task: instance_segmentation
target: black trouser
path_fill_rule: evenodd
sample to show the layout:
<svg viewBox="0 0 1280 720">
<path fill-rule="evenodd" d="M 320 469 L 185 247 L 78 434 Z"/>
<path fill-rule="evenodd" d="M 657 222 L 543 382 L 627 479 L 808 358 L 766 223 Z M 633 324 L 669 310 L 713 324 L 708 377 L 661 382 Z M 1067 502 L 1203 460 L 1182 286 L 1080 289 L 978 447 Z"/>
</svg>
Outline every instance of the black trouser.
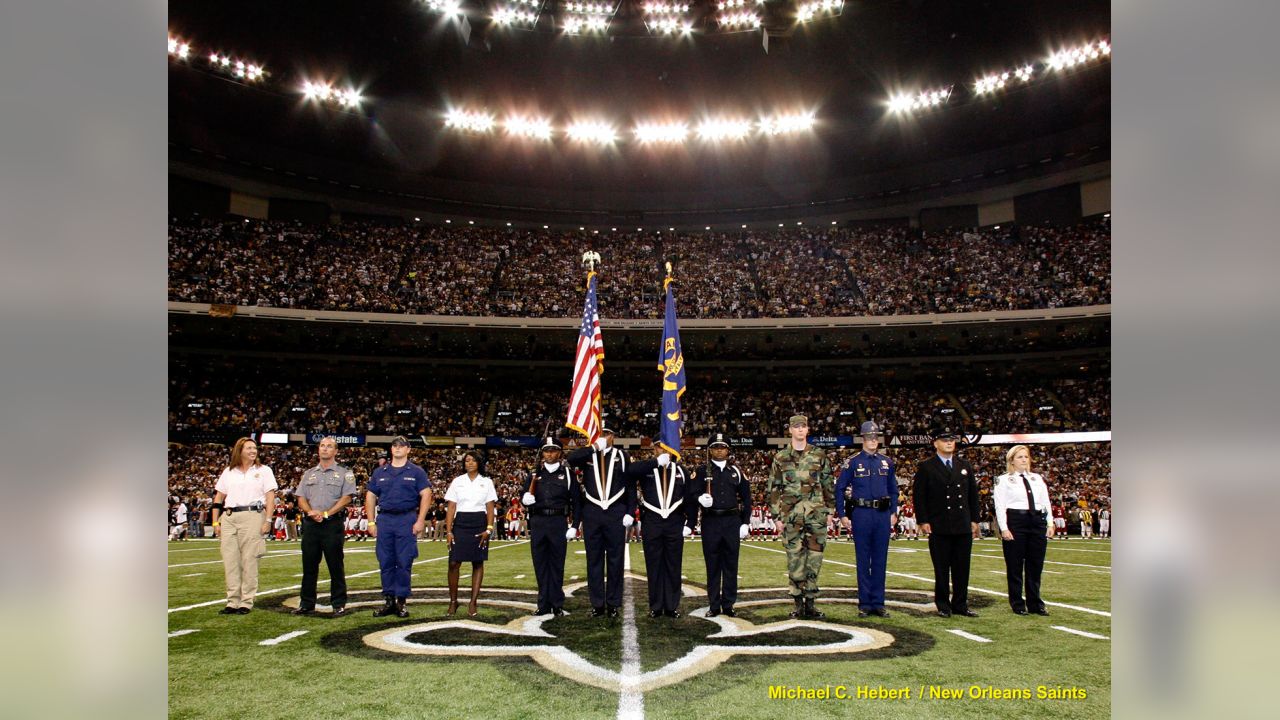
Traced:
<svg viewBox="0 0 1280 720">
<path fill-rule="evenodd" d="M 1006 517 L 1009 531 L 1014 535 L 1014 540 L 1004 540 L 1002 545 L 1006 566 L 1010 606 L 1015 610 L 1039 611 L 1045 607 L 1040 595 L 1041 577 L 1047 549 L 1047 526 L 1043 515 L 1009 510 Z M 1023 596 L 1024 567 L 1026 599 L 1024 604 Z"/>
<path fill-rule="evenodd" d="M 304 531 L 301 543 L 303 574 L 301 585 L 300 607 L 312 608 L 316 605 L 318 575 L 321 556 L 325 559 L 331 580 L 331 605 L 335 607 L 345 606 L 347 602 L 347 586 L 345 577 L 343 547 L 345 513 L 338 513 L 318 523 L 308 517 L 303 520 Z"/>
<path fill-rule="evenodd" d="M 608 512 L 593 503 L 586 503 L 583 512 L 583 533 L 586 552 L 589 599 L 593 608 L 608 606 L 621 607 L 623 594 L 623 572 L 626 528 L 622 524 L 624 509 L 616 504 Z"/>
<path fill-rule="evenodd" d="M 645 509 L 642 518 L 643 549 L 647 571 L 649 608 L 660 612 L 677 610 L 681 598 L 682 576 L 682 558 L 684 542 L 682 531 L 684 517 L 683 513 L 675 513 L 664 519 L 658 513 Z"/>
<path fill-rule="evenodd" d="M 971 533 L 949 534 L 942 534 L 934 532 L 929 535 L 928 543 L 935 574 L 935 605 L 939 611 L 962 612 L 968 609 L 967 600 L 967 590 L 970 572 L 971 551 L 973 539 Z"/>
<path fill-rule="evenodd" d="M 538 587 L 538 611 L 545 611 L 563 607 L 564 599 L 563 584 L 567 545 L 566 535 L 567 525 L 564 515 L 547 516 L 530 514 L 528 518 L 531 541 L 532 560 Z"/>
<path fill-rule="evenodd" d="M 742 524 L 739 515 L 712 516 L 704 510 L 702 517 L 702 547 L 707 573 L 707 588 L 709 607 L 712 611 L 732 607 L 736 601 L 738 565 L 740 548 L 739 528 Z"/>
</svg>

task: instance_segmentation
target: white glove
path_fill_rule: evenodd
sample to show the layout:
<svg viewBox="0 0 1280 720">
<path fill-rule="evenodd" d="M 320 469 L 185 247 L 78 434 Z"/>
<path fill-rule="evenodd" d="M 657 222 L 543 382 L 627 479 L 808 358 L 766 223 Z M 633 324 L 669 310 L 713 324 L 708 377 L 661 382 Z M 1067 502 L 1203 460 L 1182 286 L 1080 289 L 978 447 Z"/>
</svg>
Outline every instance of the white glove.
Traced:
<svg viewBox="0 0 1280 720">
<path fill-rule="evenodd" d="M 531 493 L 527 492 L 522 495 L 522 503 L 527 506 L 535 504 L 536 500 L 535 496 Z"/>
<path fill-rule="evenodd" d="M 605 451 L 608 447 L 608 441 L 603 436 L 594 443 L 594 447 L 601 452 Z"/>
<path fill-rule="evenodd" d="M 670 462 L 670 455 L 667 453 L 662 453 L 657 456 L 657 463 L 659 467 L 666 467 Z"/>
<path fill-rule="evenodd" d="M 566 540 L 572 540 L 576 539 L 577 533 L 576 527 L 569 526 L 565 534 Z"/>
<path fill-rule="evenodd" d="M 705 493 L 700 495 L 698 499 L 699 504 L 705 508 L 709 508 L 713 505 L 713 500 L 711 494 Z"/>
<path fill-rule="evenodd" d="M 622 518 L 622 523 L 625 528 L 630 528 L 634 523 L 634 519 L 629 513 Z"/>
<path fill-rule="evenodd" d="M 747 524 L 743 524 L 740 526 L 739 533 L 740 539 L 747 539 L 749 532 L 749 527 Z"/>
<path fill-rule="evenodd" d="M 683 537 L 687 538 L 692 536 L 693 532 L 691 528 L 687 526 L 682 526 L 682 533 Z"/>
</svg>

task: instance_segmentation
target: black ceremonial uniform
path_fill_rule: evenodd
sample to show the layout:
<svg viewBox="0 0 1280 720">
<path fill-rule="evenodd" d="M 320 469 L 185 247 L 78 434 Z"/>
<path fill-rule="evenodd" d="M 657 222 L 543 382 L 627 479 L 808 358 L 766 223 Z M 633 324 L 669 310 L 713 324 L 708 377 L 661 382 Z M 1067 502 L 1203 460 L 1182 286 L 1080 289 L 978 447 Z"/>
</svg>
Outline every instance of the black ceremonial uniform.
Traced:
<svg viewBox="0 0 1280 720">
<path fill-rule="evenodd" d="M 554 472 L 548 470 L 545 463 L 540 463 L 534 473 L 523 481 L 522 493 L 528 493 L 533 479 L 538 479 L 534 488 L 535 504 L 526 506 L 533 564 L 538 587 L 538 614 L 561 611 L 564 603 L 563 581 L 567 547 L 566 530 L 578 522 L 577 514 L 581 505 L 581 491 L 573 476 L 573 469 L 562 460 Z"/>
<path fill-rule="evenodd" d="M 612 615 L 621 607 L 623 595 L 623 573 L 626 526 L 623 517 L 634 517 L 636 506 L 635 484 L 626 477 L 627 459 L 622 450 L 613 447 L 599 453 L 592 445 L 568 454 L 566 460 L 582 472 L 582 513 L 574 518 L 582 521 L 582 533 L 586 551 L 589 597 L 593 610 L 602 610 L 607 605 Z"/>
<path fill-rule="evenodd" d="M 701 513 L 702 548 L 707 571 L 707 587 L 710 615 L 732 609 L 736 599 L 741 526 L 748 523 L 751 515 L 751 497 L 748 477 L 735 465 L 727 461 L 722 469 L 713 461 L 708 461 L 707 465 L 697 468 L 690 481 L 690 513 Z M 706 492 L 708 473 L 711 479 L 712 504 L 710 508 L 701 507 L 696 498 Z"/>
<path fill-rule="evenodd" d="M 964 613 L 968 610 L 967 595 L 973 537 L 971 524 L 979 521 L 980 508 L 977 482 L 972 466 L 953 454 L 951 469 L 947 468 L 939 456 L 935 455 L 919 465 L 914 480 L 914 504 L 918 524 L 930 524 L 929 549 L 935 572 L 935 603 L 939 611 L 945 613 Z"/>
<path fill-rule="evenodd" d="M 642 510 L 643 547 L 648 579 L 648 600 L 651 613 L 679 617 L 678 608 L 682 594 L 682 560 L 685 526 L 692 530 L 693 516 L 687 515 L 690 511 L 685 471 L 672 460 L 666 468 L 659 467 L 656 459 L 631 464 L 629 472 L 638 481 L 639 503 Z"/>
</svg>

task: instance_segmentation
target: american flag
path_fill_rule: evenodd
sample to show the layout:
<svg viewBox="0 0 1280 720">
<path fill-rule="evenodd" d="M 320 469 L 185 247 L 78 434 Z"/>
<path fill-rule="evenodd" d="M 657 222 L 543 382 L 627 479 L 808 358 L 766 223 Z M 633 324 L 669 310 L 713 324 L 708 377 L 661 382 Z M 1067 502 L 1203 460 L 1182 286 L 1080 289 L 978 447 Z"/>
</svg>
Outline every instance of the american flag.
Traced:
<svg viewBox="0 0 1280 720">
<path fill-rule="evenodd" d="M 592 271 L 588 276 L 587 291 L 577 348 L 571 395 L 569 403 L 566 426 L 586 435 L 593 444 L 600 436 L 601 419 L 600 400 L 601 391 L 600 376 L 603 372 L 604 351 L 600 327 L 596 289 L 596 274 Z"/>
</svg>

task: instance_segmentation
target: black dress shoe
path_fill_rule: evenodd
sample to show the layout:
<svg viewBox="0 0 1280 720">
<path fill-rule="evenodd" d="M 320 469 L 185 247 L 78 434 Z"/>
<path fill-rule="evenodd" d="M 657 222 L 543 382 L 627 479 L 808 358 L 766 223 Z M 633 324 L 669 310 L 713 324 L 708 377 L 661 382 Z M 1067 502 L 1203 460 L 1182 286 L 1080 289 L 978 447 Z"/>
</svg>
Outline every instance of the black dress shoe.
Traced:
<svg viewBox="0 0 1280 720">
<path fill-rule="evenodd" d="M 533 616 L 540 616 L 552 614 L 552 610 L 550 609 L 539 608 L 530 614 Z"/>
<path fill-rule="evenodd" d="M 956 610 L 956 614 L 967 617 L 978 617 L 978 613 L 968 609 L 957 611 Z"/>
<path fill-rule="evenodd" d="M 881 617 L 889 617 L 890 613 L 884 607 L 872 609 L 871 613 L 876 616 Z"/>
<path fill-rule="evenodd" d="M 614 606 L 609 606 L 607 609 L 607 613 L 608 617 L 613 618 L 617 618 L 619 614 L 619 608 Z"/>
<path fill-rule="evenodd" d="M 863 609 L 859 609 L 858 614 L 858 618 L 864 618 L 868 617 L 872 614 L 871 611 Z"/>
<path fill-rule="evenodd" d="M 1043 616 L 1048 616 L 1049 614 L 1046 608 L 1041 608 L 1037 610 L 1036 609 L 1035 614 Z"/>
<path fill-rule="evenodd" d="M 663 613 L 668 617 L 673 618 L 679 619 L 678 618 L 682 617 L 682 613 L 678 610 L 668 610 Z"/>
<path fill-rule="evenodd" d="M 239 614 L 237 609 L 230 606 L 226 606 L 218 612 L 218 614 L 229 615 Z"/>
<path fill-rule="evenodd" d="M 605 609 L 596 607 L 592 609 L 590 613 L 590 617 L 596 618 L 605 616 Z"/>
<path fill-rule="evenodd" d="M 648 611 L 648 618 L 655 618 L 660 617 L 662 613 L 657 610 L 652 610 Z"/>
<path fill-rule="evenodd" d="M 707 612 L 706 617 L 714 617 L 718 616 L 722 612 L 718 609 L 712 609 Z"/>
<path fill-rule="evenodd" d="M 243 606 L 237 609 L 237 613 L 242 615 L 251 613 L 251 607 Z"/>
<path fill-rule="evenodd" d="M 1012 610 L 1015 614 L 1024 616 L 1029 614 L 1027 610 L 1023 608 L 1016 608 Z"/>
<path fill-rule="evenodd" d="M 314 608 L 310 607 L 300 606 L 292 611 L 291 614 L 296 615 L 309 615 L 314 613 Z"/>
<path fill-rule="evenodd" d="M 952 616 L 952 612 L 948 610 L 938 610 L 937 615 L 944 618 L 949 618 Z"/>
<path fill-rule="evenodd" d="M 564 615 L 565 611 L 561 608 L 557 607 L 552 609 L 552 615 L 555 617 L 560 617 Z"/>
<path fill-rule="evenodd" d="M 732 607 L 728 607 L 721 610 L 721 614 L 722 614 L 728 617 L 736 617 L 736 611 Z"/>
<path fill-rule="evenodd" d="M 332 615 L 334 617 L 341 617 L 347 615 L 348 613 L 347 609 L 343 606 L 337 606 L 333 608 Z"/>
</svg>

